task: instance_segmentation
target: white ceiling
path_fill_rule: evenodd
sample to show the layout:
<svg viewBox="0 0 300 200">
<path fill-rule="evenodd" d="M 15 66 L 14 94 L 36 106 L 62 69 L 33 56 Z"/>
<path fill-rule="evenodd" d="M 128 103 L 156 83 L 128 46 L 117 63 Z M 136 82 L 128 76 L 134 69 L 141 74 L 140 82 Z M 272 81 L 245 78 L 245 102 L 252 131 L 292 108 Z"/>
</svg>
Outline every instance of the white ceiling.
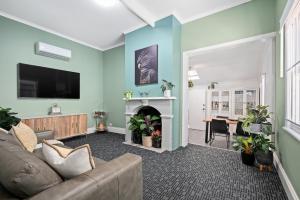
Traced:
<svg viewBox="0 0 300 200">
<path fill-rule="evenodd" d="M 267 48 L 270 43 L 266 40 L 258 40 L 256 41 L 250 42 L 231 47 L 221 48 L 215 49 L 202 54 L 193 56 L 189 58 L 189 63 L 192 69 L 194 69 L 199 73 L 200 80 L 195 81 L 196 84 L 207 84 L 211 82 L 215 82 L 238 81 L 242 80 L 259 79 L 261 70 L 267 52 Z"/>
<path fill-rule="evenodd" d="M 138 27 L 146 25 L 145 20 L 142 15 L 147 13 L 148 19 L 150 15 L 154 21 L 166 16 L 173 14 L 183 23 L 212 14 L 241 4 L 251 0 L 159 0 L 130 0 L 130 6 L 125 6 L 120 1 L 114 7 L 101 7 L 93 0 L 4 0 L 0 0 L 0 15 L 2 15 L 61 36 L 91 47 L 104 50 L 123 44 L 123 34 Z M 133 12 L 127 7 L 137 7 L 138 4 L 141 12 Z"/>
</svg>

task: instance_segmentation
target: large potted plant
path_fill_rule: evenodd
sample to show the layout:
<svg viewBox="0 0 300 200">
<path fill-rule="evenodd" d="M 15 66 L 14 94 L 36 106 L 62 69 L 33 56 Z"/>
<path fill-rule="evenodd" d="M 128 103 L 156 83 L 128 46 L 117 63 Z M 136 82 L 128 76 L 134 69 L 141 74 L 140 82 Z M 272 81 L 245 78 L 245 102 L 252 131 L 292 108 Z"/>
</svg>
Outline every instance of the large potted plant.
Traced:
<svg viewBox="0 0 300 200">
<path fill-rule="evenodd" d="M 9 108 L 4 108 L 0 107 L 0 128 L 4 129 L 8 131 L 12 128 L 12 125 L 16 125 L 22 120 L 14 116 L 17 115 L 17 113 L 13 112 L 10 111 L 13 109 Z"/>
<path fill-rule="evenodd" d="M 170 82 L 166 81 L 167 80 L 163 80 L 162 79 L 163 83 L 161 86 L 162 92 L 163 92 L 165 97 L 171 97 L 171 90 L 176 86 Z"/>
<path fill-rule="evenodd" d="M 256 160 L 258 164 L 267 166 L 271 166 L 273 162 L 273 154 L 272 150 L 275 150 L 275 146 L 273 142 L 270 141 L 267 134 L 263 133 L 262 134 L 258 134 L 254 139 L 253 143 L 253 147 Z"/>
<path fill-rule="evenodd" d="M 140 125 L 140 129 L 142 132 L 142 138 L 143 146 L 150 147 L 152 147 L 152 134 L 155 129 L 154 126 L 159 122 L 157 122 L 160 118 L 161 117 L 148 115 L 144 117 L 144 122 Z"/>
<path fill-rule="evenodd" d="M 128 121 L 129 126 L 129 130 L 131 130 L 132 134 L 132 142 L 136 144 L 142 144 L 142 132 L 140 128 L 141 126 L 144 122 L 144 116 L 142 115 L 133 115 L 135 116 L 131 117 L 129 123 Z"/>
<path fill-rule="evenodd" d="M 233 143 L 233 148 L 236 150 L 240 150 L 241 152 L 241 154 L 242 162 L 247 165 L 251 166 L 254 164 L 255 158 L 253 150 L 253 140 L 252 136 L 248 137 L 244 137 L 241 136 L 237 137 Z"/>
<path fill-rule="evenodd" d="M 258 133 L 262 132 L 263 126 L 269 126 L 268 119 L 270 118 L 270 114 L 268 111 L 268 106 L 263 106 L 259 105 L 254 109 L 249 109 L 246 117 L 243 121 L 243 127 L 245 131 L 253 133 Z"/>
</svg>

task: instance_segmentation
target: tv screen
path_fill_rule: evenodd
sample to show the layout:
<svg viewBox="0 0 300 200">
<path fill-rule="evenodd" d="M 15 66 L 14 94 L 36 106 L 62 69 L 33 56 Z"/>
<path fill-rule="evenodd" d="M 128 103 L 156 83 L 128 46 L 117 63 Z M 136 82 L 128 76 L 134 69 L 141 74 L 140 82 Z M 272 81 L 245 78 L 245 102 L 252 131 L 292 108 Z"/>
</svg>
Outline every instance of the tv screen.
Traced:
<svg viewBox="0 0 300 200">
<path fill-rule="evenodd" d="M 75 99 L 80 99 L 80 73 L 71 72 L 60 70 L 37 66 L 19 63 L 18 66 L 18 97 L 26 98 L 52 98 Z"/>
</svg>

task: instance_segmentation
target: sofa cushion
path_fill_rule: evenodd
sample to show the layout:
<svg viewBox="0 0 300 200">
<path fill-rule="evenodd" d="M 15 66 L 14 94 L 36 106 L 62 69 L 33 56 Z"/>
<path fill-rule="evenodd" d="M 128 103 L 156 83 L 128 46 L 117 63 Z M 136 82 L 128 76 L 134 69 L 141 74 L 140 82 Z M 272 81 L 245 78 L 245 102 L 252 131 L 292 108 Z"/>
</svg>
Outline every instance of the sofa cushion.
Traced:
<svg viewBox="0 0 300 200">
<path fill-rule="evenodd" d="M 12 126 L 12 133 L 16 138 L 24 149 L 30 152 L 33 152 L 37 144 L 37 137 L 33 130 L 25 124 L 21 122 L 16 126 Z"/>
<path fill-rule="evenodd" d="M 72 149 L 55 145 L 52 145 L 44 141 L 42 149 L 44 157 L 48 164 L 54 168 L 59 174 L 65 178 L 69 179 L 91 170 L 95 168 L 95 164 L 92 157 L 90 148 L 88 144 Z"/>
<path fill-rule="evenodd" d="M 19 143 L 12 135 L 4 133 L 0 133 L 0 141 L 6 141 L 13 144 L 18 145 L 19 145 Z"/>
<path fill-rule="evenodd" d="M 12 144 L 6 141 L 0 141 L 0 182 L 3 187 L 8 191 L 16 196 L 20 198 L 25 198 L 30 197 L 57 184 L 61 183 L 62 181 L 61 177 L 49 166 L 44 162 L 32 154 L 27 151 L 22 149 L 22 147 Z"/>
</svg>

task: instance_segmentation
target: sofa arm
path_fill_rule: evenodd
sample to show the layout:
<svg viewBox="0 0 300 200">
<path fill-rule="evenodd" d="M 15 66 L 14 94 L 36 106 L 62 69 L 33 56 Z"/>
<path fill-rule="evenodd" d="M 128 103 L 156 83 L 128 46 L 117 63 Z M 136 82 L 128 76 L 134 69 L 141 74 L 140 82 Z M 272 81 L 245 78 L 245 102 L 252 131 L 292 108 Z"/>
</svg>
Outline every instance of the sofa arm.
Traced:
<svg viewBox="0 0 300 200">
<path fill-rule="evenodd" d="M 50 130 L 49 131 L 35 132 L 36 135 L 38 140 L 38 143 L 42 143 L 43 140 L 49 140 L 54 139 L 54 132 Z"/>
<path fill-rule="evenodd" d="M 97 167 L 97 168 L 86 173 L 57 185 L 42 192 L 30 198 L 32 200 L 43 200 L 51 198 L 57 200 L 109 200 L 143 200 L 142 160 L 140 156 L 127 153 L 111 161 Z"/>
</svg>

